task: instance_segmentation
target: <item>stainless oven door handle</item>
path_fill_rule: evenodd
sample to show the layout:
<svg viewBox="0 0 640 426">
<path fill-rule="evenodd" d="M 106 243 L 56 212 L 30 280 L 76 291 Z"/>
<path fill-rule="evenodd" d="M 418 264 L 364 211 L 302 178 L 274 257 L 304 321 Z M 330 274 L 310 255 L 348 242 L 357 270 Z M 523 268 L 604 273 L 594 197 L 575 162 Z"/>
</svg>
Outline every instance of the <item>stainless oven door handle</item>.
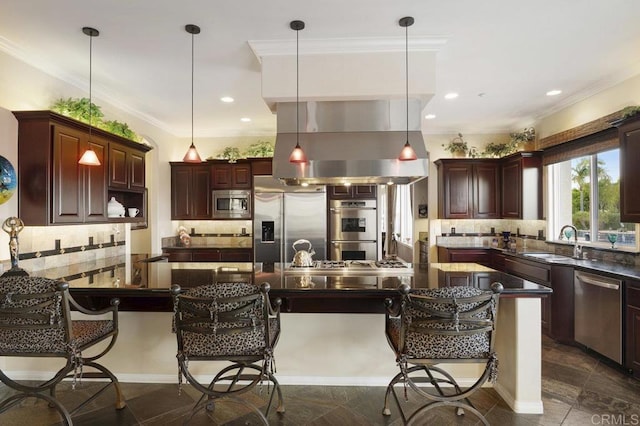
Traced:
<svg viewBox="0 0 640 426">
<path fill-rule="evenodd" d="M 331 243 L 335 245 L 342 244 L 365 243 L 375 243 L 378 241 L 374 240 L 331 240 Z"/>
<path fill-rule="evenodd" d="M 577 275 L 578 280 L 586 284 L 592 285 L 604 288 L 615 290 L 619 290 L 620 285 L 607 282 L 600 281 L 580 274 Z"/>
<path fill-rule="evenodd" d="M 374 207 L 341 207 L 337 208 L 332 206 L 329 210 L 332 212 L 337 213 L 343 211 L 358 211 L 369 210 L 374 211 L 377 209 Z"/>
</svg>

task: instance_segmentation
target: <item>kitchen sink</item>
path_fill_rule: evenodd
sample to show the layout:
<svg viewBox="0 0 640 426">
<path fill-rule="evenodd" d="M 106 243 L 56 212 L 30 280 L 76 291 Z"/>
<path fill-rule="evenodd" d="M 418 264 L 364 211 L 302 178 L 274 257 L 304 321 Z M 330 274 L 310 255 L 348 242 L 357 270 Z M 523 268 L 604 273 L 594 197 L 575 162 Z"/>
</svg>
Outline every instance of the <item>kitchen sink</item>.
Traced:
<svg viewBox="0 0 640 426">
<path fill-rule="evenodd" d="M 524 256 L 551 262 L 558 261 L 562 261 L 573 260 L 573 258 L 568 256 L 558 255 L 554 253 L 540 252 L 538 253 L 520 253 Z"/>
</svg>

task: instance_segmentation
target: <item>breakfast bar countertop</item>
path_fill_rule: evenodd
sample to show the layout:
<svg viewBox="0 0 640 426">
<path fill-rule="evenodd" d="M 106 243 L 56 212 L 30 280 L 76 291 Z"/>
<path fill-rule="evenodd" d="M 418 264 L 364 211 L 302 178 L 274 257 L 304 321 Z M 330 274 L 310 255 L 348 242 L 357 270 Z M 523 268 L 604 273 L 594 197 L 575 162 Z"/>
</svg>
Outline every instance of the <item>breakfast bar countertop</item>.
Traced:
<svg viewBox="0 0 640 426">
<path fill-rule="evenodd" d="M 488 289 L 492 282 L 499 281 L 505 286 L 503 297 L 543 297 L 551 293 L 550 288 L 476 264 L 406 264 L 407 268 L 347 268 L 340 270 L 332 270 L 308 268 L 291 268 L 289 263 L 211 262 L 166 262 L 161 255 L 133 254 L 62 267 L 29 272 L 34 275 L 69 281 L 72 295 L 86 306 L 96 310 L 107 305 L 111 297 L 120 297 L 120 309 L 126 311 L 168 311 L 172 310 L 170 288 L 175 283 L 186 289 L 204 283 L 245 281 L 261 283 L 268 282 L 271 288 L 270 295 L 272 299 L 282 298 L 284 312 L 384 312 L 382 301 L 387 297 L 394 297 L 399 284 L 405 283 L 414 288 L 426 288 L 449 284 L 452 277 L 458 282 L 464 276 L 466 284 Z"/>
</svg>

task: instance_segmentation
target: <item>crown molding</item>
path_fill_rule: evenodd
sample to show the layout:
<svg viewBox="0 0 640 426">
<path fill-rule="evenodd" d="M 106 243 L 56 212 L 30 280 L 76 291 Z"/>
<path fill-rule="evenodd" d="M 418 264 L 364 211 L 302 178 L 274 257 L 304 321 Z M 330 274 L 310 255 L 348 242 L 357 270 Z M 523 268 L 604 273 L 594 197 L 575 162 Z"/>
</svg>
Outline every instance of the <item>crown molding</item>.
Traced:
<svg viewBox="0 0 640 426">
<path fill-rule="evenodd" d="M 374 53 L 405 52 L 405 37 L 395 37 L 393 38 L 347 38 L 325 39 L 307 39 L 301 40 L 300 55 L 336 54 Z M 255 55 L 261 62 L 261 58 L 268 56 L 275 56 L 294 55 L 296 51 L 296 40 L 251 40 L 247 42 Z M 409 40 L 409 51 L 417 52 L 432 51 L 439 51 L 447 43 L 447 38 L 442 36 L 412 36 Z"/>
</svg>

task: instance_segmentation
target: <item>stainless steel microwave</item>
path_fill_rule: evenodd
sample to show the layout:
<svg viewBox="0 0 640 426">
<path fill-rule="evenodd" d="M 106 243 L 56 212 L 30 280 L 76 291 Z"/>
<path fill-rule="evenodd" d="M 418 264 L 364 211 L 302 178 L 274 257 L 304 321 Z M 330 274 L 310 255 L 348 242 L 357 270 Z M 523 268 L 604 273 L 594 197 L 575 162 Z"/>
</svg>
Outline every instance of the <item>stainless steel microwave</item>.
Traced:
<svg viewBox="0 0 640 426">
<path fill-rule="evenodd" d="M 214 219 L 251 219 L 251 190 L 214 190 L 212 193 L 212 200 L 213 206 L 212 210 Z"/>
</svg>

